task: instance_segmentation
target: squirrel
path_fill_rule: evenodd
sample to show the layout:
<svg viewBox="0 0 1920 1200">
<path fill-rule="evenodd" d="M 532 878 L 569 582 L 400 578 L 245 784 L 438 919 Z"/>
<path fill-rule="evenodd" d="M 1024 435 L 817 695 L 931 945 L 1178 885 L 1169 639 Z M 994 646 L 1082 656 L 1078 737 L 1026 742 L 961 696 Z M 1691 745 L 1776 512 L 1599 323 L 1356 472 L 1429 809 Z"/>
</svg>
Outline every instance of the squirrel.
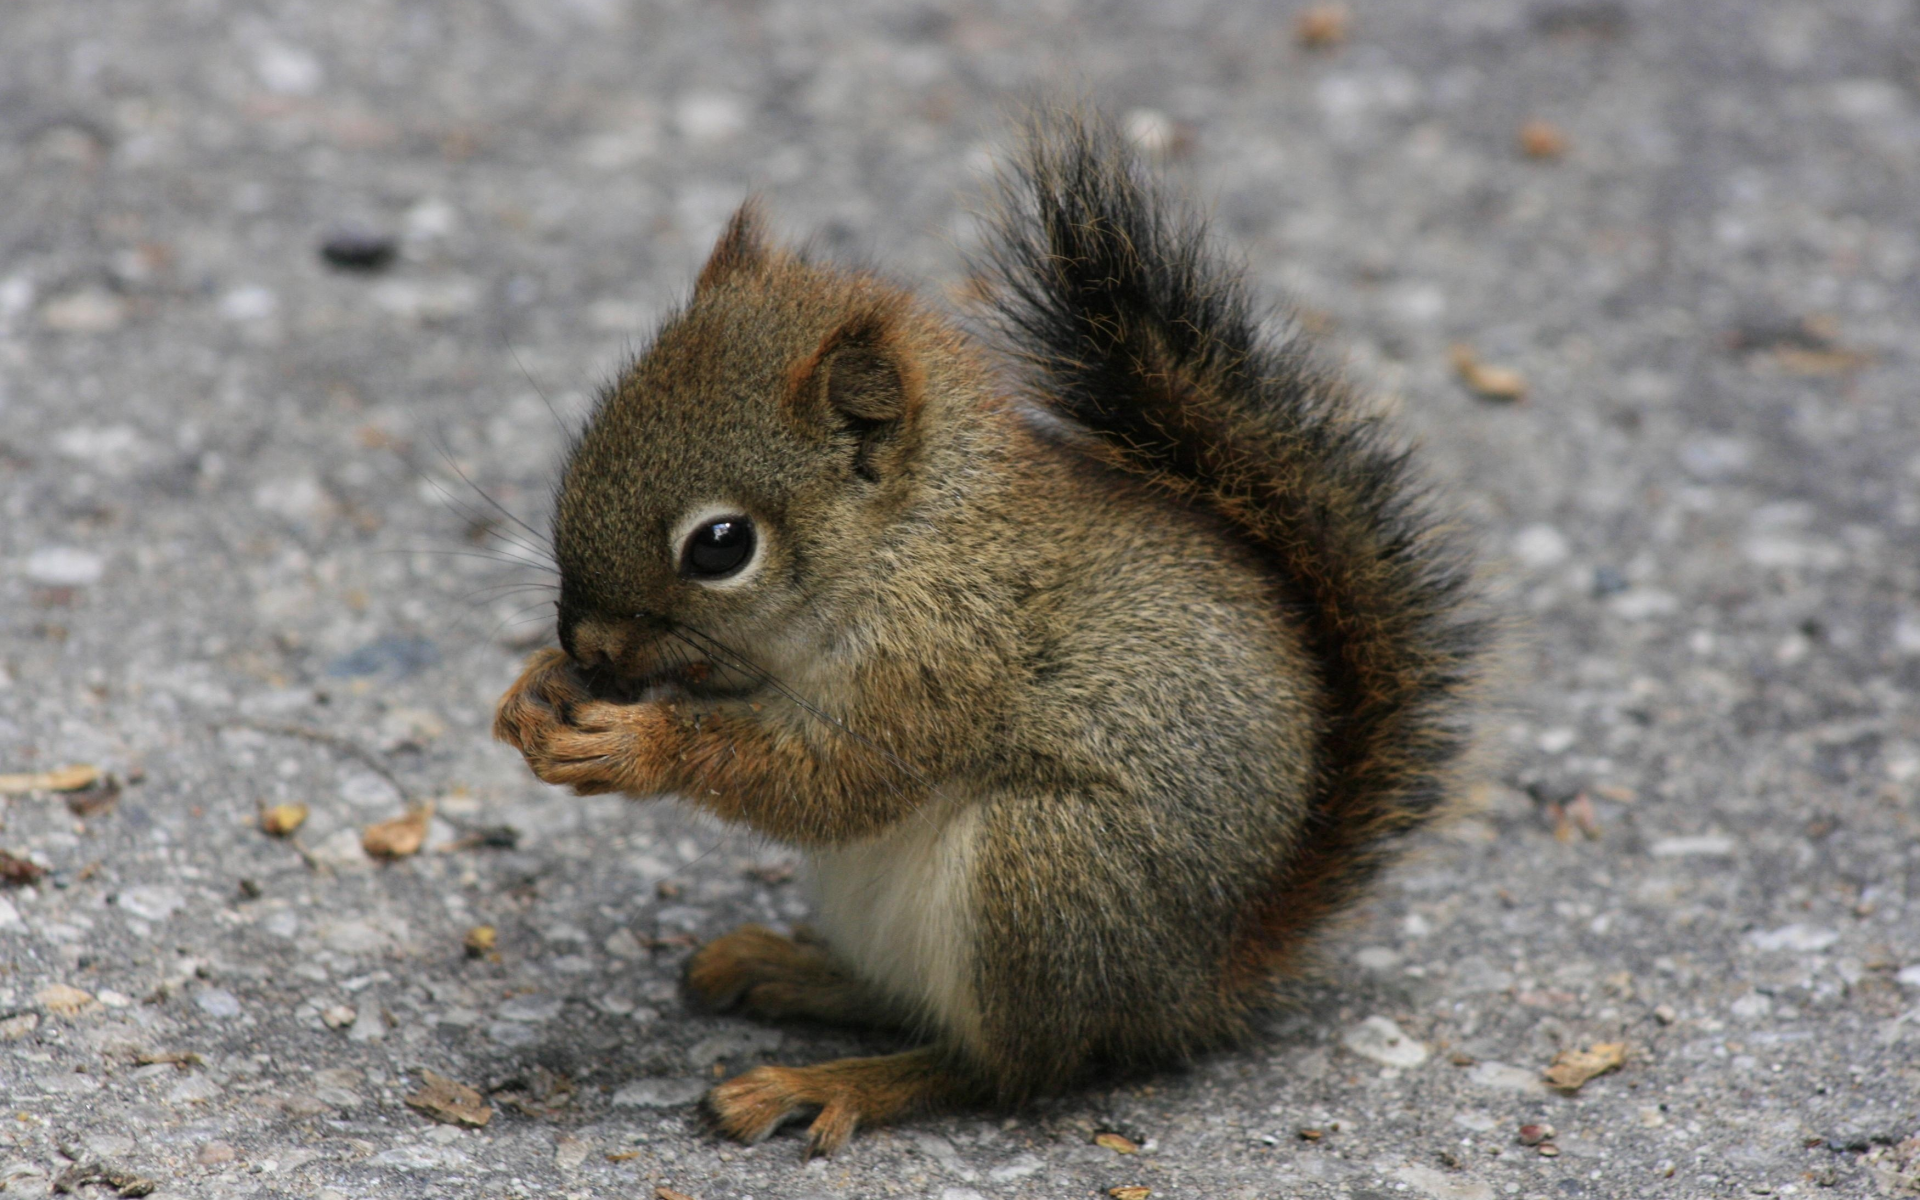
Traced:
<svg viewBox="0 0 1920 1200">
<path fill-rule="evenodd" d="M 805 1066 L 762 1065 L 712 1088 L 703 1103 L 722 1133 L 751 1143 L 810 1113 L 807 1155 L 834 1153 L 860 1127 L 939 1107 L 1013 1104 L 1110 1072 L 1146 1069 L 1234 1041 L 1309 968 L 1314 939 L 1457 794 L 1487 638 L 1467 554 L 1439 524 L 1380 418 L 1292 332 L 1270 333 L 1203 222 L 1150 178 L 1122 135 L 1094 117 L 1054 113 L 1027 123 L 1022 158 L 1002 176 L 989 249 L 972 265 L 988 318 L 980 333 L 877 276 L 774 246 L 751 199 L 731 219 L 682 307 L 603 396 L 569 453 L 553 516 L 559 648 L 536 652 L 498 705 L 494 729 L 545 781 L 585 793 L 672 796 L 802 851 L 811 872 L 816 925 L 789 934 L 750 925 L 704 945 L 687 962 L 686 988 L 715 1009 L 904 1030 L 916 1049 Z"/>
</svg>

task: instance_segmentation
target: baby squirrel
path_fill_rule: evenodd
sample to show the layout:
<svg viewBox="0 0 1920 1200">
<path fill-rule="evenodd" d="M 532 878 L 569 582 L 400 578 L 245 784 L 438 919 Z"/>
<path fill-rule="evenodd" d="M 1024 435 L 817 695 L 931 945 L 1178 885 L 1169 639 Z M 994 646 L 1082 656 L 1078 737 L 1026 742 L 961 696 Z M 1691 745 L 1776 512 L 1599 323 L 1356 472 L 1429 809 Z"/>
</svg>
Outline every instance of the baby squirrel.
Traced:
<svg viewBox="0 0 1920 1200">
<path fill-rule="evenodd" d="M 1378 875 L 1403 837 L 1445 809 L 1458 774 L 1483 636 L 1462 556 L 1437 531 L 1377 419 L 1291 335 L 1271 338 L 1201 224 L 1148 181 L 1121 137 L 1096 120 L 1052 114 L 1032 123 L 1020 166 L 1003 180 L 993 244 L 979 266 L 999 351 L 889 282 L 770 245 L 751 203 L 734 216 L 682 308 L 606 394 L 570 453 L 553 523 L 560 648 L 537 652 L 498 706 L 495 727 L 543 780 L 587 793 L 673 796 L 803 850 L 812 872 L 817 927 L 789 935 L 750 925 L 704 945 L 685 978 L 696 998 L 753 1016 L 899 1027 L 921 1048 L 806 1067 L 761 1066 L 711 1089 L 705 1104 L 724 1133 L 750 1142 L 811 1111 L 808 1154 L 833 1153 L 855 1129 L 933 1106 L 1014 1103 L 1106 1070 L 1166 1063 L 1235 1038 L 1304 968 L 1312 939 Z"/>
</svg>

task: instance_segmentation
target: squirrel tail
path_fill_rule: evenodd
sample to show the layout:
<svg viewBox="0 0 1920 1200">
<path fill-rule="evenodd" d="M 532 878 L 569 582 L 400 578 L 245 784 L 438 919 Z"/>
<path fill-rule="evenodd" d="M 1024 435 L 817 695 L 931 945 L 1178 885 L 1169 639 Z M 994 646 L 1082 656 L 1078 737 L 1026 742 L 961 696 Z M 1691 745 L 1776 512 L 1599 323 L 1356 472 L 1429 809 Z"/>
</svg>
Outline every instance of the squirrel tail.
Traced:
<svg viewBox="0 0 1920 1200">
<path fill-rule="evenodd" d="M 1463 698 L 1473 687 L 1489 629 L 1474 613 L 1468 562 L 1441 533 L 1408 475 L 1406 456 L 1347 386 L 1315 363 L 1296 330 L 1266 336 L 1240 272 L 1214 252 L 1205 223 L 1148 184 L 1121 134 L 1075 116 L 1052 116 L 1030 125 L 1025 159 L 1002 182 L 997 231 L 980 271 L 992 285 L 993 318 L 1035 380 L 1034 400 L 1096 436 L 1099 453 L 1117 466 L 1227 519 L 1296 587 L 1332 706 L 1306 826 L 1245 918 L 1222 984 L 1240 994 L 1292 967 L 1325 921 L 1351 903 L 1390 859 L 1397 841 L 1446 807 L 1454 770 L 1469 743 Z"/>
</svg>

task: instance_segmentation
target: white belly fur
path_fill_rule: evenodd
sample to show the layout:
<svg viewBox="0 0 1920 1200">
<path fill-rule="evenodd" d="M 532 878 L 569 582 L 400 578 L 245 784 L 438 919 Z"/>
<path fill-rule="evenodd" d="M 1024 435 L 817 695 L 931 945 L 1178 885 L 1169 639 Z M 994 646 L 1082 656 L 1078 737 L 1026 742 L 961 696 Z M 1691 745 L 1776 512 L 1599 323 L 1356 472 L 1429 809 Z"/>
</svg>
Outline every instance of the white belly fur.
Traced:
<svg viewBox="0 0 1920 1200">
<path fill-rule="evenodd" d="M 809 853 L 816 928 L 838 955 L 861 976 L 909 1014 L 965 1044 L 976 1044 L 981 1023 L 972 985 L 973 945 L 972 868 L 980 814 L 974 805 L 949 802 L 932 804 L 878 837 L 852 845 Z"/>
</svg>

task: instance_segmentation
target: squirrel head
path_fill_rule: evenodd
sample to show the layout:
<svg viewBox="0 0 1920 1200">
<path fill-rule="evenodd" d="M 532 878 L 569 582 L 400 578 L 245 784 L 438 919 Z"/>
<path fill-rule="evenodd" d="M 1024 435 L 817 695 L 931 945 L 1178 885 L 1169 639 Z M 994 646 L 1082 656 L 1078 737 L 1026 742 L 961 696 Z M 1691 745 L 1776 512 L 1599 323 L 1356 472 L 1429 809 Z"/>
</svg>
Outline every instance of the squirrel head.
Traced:
<svg viewBox="0 0 1920 1200">
<path fill-rule="evenodd" d="M 736 213 L 698 278 L 693 296 L 605 395 L 573 450 L 559 492 L 553 543 L 560 571 L 559 636 L 576 663 L 627 684 L 746 684 L 708 647 L 776 644 L 837 581 L 873 577 L 878 540 L 919 487 L 930 371 L 943 376 L 966 355 L 955 331 L 898 290 L 866 275 L 836 270 L 769 247 L 751 204 Z"/>
</svg>

